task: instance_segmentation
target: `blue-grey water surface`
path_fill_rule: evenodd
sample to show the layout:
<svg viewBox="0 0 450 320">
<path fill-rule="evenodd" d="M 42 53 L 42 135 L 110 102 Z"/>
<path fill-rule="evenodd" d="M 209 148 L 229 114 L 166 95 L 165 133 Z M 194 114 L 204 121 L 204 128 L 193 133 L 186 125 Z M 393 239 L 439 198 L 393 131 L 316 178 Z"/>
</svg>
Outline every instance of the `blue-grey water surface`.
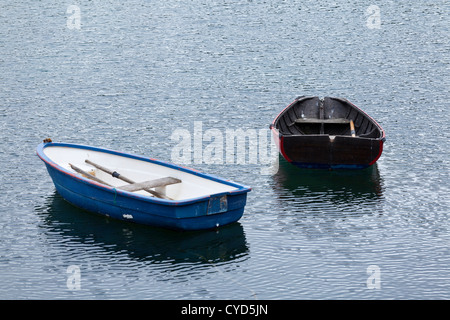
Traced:
<svg viewBox="0 0 450 320">
<path fill-rule="evenodd" d="M 447 1 L 354 1 L 208 0 L 6 1 L 0 3 L 0 124 L 1 130 L 0 299 L 450 299 L 449 96 L 449 5 Z M 375 118 L 386 131 L 387 139 L 382 156 L 375 166 L 358 172 L 305 170 L 296 169 L 281 159 L 276 175 L 261 175 L 260 164 L 227 164 L 192 163 L 188 166 L 251 186 L 244 217 L 237 223 L 214 231 L 181 233 L 109 220 L 72 207 L 57 194 L 44 165 L 35 154 L 36 146 L 47 136 L 56 141 L 94 145 L 170 161 L 175 142 L 170 137 L 179 127 L 193 133 L 194 121 L 201 121 L 204 130 L 217 129 L 224 134 L 227 128 L 265 129 L 282 109 L 299 95 L 336 96 L 347 98 Z M 68 266 L 80 267 L 79 287 L 70 287 Z M 68 10 L 71 5 L 79 7 L 80 29 L 73 25 L 74 11 Z M 366 9 L 375 4 L 380 15 Z M 376 279 L 370 266 L 378 268 Z"/>
</svg>

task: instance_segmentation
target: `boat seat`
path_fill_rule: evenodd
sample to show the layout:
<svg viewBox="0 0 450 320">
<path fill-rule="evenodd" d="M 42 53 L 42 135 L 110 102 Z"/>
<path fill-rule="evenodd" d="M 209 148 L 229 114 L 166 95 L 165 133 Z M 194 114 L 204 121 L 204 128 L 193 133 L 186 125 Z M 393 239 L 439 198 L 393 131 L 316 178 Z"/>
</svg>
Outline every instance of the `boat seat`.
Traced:
<svg viewBox="0 0 450 320">
<path fill-rule="evenodd" d="M 313 123 L 323 124 L 321 123 L 329 124 L 349 124 L 350 122 L 350 120 L 349 119 L 341 118 L 322 119 L 310 118 L 299 118 L 294 121 L 294 123 L 298 124 L 309 123 L 307 124 Z"/>
<path fill-rule="evenodd" d="M 161 178 L 142 182 L 134 183 L 122 186 L 117 187 L 117 188 L 125 191 L 132 192 L 138 191 L 151 188 L 162 187 L 173 184 L 179 183 L 183 182 L 182 181 L 176 178 L 170 177 L 163 177 L 165 178 Z"/>
</svg>

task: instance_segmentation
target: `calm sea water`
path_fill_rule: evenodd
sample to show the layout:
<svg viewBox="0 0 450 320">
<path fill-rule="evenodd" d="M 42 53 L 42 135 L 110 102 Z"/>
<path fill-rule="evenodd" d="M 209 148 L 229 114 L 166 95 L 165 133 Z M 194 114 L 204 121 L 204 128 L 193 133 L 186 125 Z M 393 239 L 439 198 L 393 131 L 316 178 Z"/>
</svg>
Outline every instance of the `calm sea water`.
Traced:
<svg viewBox="0 0 450 320">
<path fill-rule="evenodd" d="M 449 5 L 447 1 L 377 2 L 339 1 L 212 1 L 200 0 L 62 1 L 3 1 L 0 5 L 0 126 L 1 130 L 0 299 L 450 299 L 449 144 Z M 238 223 L 215 231 L 181 233 L 113 221 L 74 208 L 57 194 L 42 162 L 35 155 L 35 147 L 44 139 L 100 146 L 169 161 L 176 142 L 169 138 L 179 128 L 193 132 L 194 121 L 201 121 L 204 129 L 266 129 L 275 116 L 298 95 L 337 96 L 347 98 L 374 117 L 385 129 L 388 137 L 382 157 L 374 167 L 359 172 L 300 170 L 281 160 L 276 175 L 260 175 L 261 164 L 222 164 L 192 163 L 188 166 L 252 186 L 244 216 Z M 79 267 L 79 287 L 71 287 L 69 266 Z"/>
</svg>

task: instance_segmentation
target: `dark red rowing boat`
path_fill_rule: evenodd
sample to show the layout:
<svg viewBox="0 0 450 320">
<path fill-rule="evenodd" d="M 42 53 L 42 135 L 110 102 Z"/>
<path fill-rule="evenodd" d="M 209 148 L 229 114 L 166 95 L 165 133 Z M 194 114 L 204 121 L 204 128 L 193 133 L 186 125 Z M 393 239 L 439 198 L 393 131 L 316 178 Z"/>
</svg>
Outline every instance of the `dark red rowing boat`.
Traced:
<svg viewBox="0 0 450 320">
<path fill-rule="evenodd" d="M 278 115 L 270 126 L 280 152 L 287 161 L 297 166 L 305 168 L 360 169 L 373 165 L 381 155 L 385 138 L 385 133 L 381 126 L 372 118 L 360 109 L 345 99 L 330 97 L 323 98 L 302 96 L 297 98 Z"/>
</svg>

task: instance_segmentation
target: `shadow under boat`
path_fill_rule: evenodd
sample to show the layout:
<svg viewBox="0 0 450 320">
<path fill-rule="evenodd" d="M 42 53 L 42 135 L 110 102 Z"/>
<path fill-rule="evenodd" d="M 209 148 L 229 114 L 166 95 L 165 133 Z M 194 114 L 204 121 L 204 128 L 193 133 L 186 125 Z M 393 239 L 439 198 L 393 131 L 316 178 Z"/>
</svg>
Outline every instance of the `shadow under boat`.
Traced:
<svg viewBox="0 0 450 320">
<path fill-rule="evenodd" d="M 358 202 L 371 201 L 382 198 L 383 194 L 383 185 L 379 170 L 376 163 L 368 168 L 360 170 L 328 170 L 299 168 L 289 163 L 280 154 L 279 159 L 279 169 L 273 180 L 273 187 L 278 196 L 283 197 L 288 196 L 295 197 L 298 201 L 303 196 L 308 196 L 312 194 L 325 196 L 321 198 L 337 203 Z"/>
<path fill-rule="evenodd" d="M 79 243 L 94 243 L 105 250 L 121 254 L 125 253 L 132 259 L 140 261 L 164 262 L 177 263 L 181 262 L 212 263 L 230 261 L 248 254 L 248 249 L 243 228 L 239 222 L 234 223 L 216 230 L 178 232 L 170 230 L 119 221 L 93 214 L 88 214 L 82 209 L 75 207 L 67 202 L 56 192 L 49 196 L 41 207 L 37 207 L 36 210 L 43 220 L 42 227 L 49 236 L 59 237 Z"/>
</svg>

